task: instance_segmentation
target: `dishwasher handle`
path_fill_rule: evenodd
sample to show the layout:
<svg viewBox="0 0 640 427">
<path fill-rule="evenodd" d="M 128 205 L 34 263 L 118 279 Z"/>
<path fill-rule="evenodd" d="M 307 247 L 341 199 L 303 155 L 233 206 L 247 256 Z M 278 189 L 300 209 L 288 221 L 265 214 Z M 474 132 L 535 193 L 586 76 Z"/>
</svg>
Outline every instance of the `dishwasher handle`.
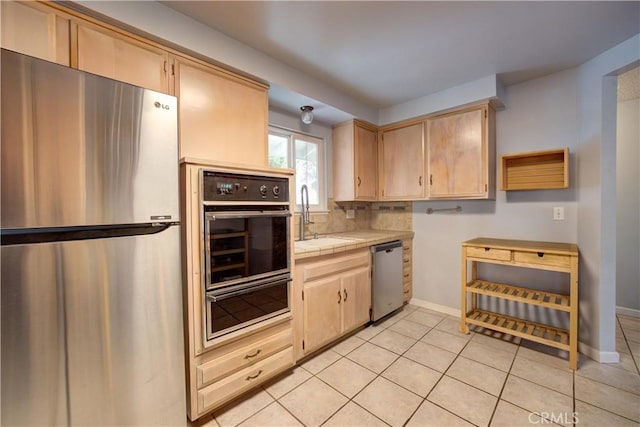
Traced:
<svg viewBox="0 0 640 427">
<path fill-rule="evenodd" d="M 399 240 L 395 241 L 394 241 L 387 243 L 376 245 L 371 246 L 371 251 L 372 253 L 383 252 L 383 251 L 389 253 L 393 251 L 394 249 L 403 247 L 402 246 L 402 242 Z"/>
</svg>

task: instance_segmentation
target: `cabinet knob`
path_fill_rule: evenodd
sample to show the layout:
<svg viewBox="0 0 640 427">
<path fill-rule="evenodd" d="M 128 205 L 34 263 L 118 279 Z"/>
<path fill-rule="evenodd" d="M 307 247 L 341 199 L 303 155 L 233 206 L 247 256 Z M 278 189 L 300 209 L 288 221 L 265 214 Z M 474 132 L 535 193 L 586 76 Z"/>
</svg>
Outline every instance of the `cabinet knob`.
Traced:
<svg viewBox="0 0 640 427">
<path fill-rule="evenodd" d="M 538 257 L 542 258 L 544 256 L 544 252 L 537 252 Z"/>
</svg>

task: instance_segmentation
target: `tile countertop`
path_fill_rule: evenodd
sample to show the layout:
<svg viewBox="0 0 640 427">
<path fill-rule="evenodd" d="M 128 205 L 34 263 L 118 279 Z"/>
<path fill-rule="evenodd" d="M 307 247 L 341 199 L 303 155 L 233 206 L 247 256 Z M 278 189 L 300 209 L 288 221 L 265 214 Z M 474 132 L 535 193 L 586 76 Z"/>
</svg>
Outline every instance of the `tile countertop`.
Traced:
<svg viewBox="0 0 640 427">
<path fill-rule="evenodd" d="M 332 254 L 392 241 L 413 238 L 415 232 L 411 231 L 379 230 L 373 230 L 371 229 L 322 235 L 317 239 L 311 239 L 303 241 L 295 241 L 294 257 L 296 260 L 323 255 Z"/>
</svg>

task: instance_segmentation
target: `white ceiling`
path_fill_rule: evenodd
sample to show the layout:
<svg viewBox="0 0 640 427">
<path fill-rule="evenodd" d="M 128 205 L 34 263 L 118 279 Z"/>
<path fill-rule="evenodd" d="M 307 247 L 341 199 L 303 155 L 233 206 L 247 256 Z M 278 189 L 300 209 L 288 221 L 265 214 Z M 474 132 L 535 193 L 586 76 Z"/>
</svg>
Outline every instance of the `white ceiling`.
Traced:
<svg viewBox="0 0 640 427">
<path fill-rule="evenodd" d="M 386 108 L 496 73 L 503 84 L 508 85 L 576 66 L 640 32 L 640 2 L 589 1 L 585 2 L 510 2 L 350 1 L 162 1 L 165 5 L 326 83 L 365 105 L 377 108 Z M 293 111 L 313 100 L 282 87 L 274 87 L 269 100 L 283 109 Z M 322 106 L 315 105 L 317 116 L 322 114 Z"/>
</svg>

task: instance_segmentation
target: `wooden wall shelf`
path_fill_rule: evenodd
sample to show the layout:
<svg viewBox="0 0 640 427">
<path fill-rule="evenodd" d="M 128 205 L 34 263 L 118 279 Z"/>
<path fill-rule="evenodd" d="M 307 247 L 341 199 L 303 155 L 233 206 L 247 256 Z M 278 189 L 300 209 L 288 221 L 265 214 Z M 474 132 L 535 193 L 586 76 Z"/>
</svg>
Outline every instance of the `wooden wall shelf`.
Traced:
<svg viewBox="0 0 640 427">
<path fill-rule="evenodd" d="M 501 170 L 501 185 L 500 189 L 504 191 L 517 190 L 560 189 L 569 187 L 569 148 L 502 155 L 500 164 Z"/>
</svg>

